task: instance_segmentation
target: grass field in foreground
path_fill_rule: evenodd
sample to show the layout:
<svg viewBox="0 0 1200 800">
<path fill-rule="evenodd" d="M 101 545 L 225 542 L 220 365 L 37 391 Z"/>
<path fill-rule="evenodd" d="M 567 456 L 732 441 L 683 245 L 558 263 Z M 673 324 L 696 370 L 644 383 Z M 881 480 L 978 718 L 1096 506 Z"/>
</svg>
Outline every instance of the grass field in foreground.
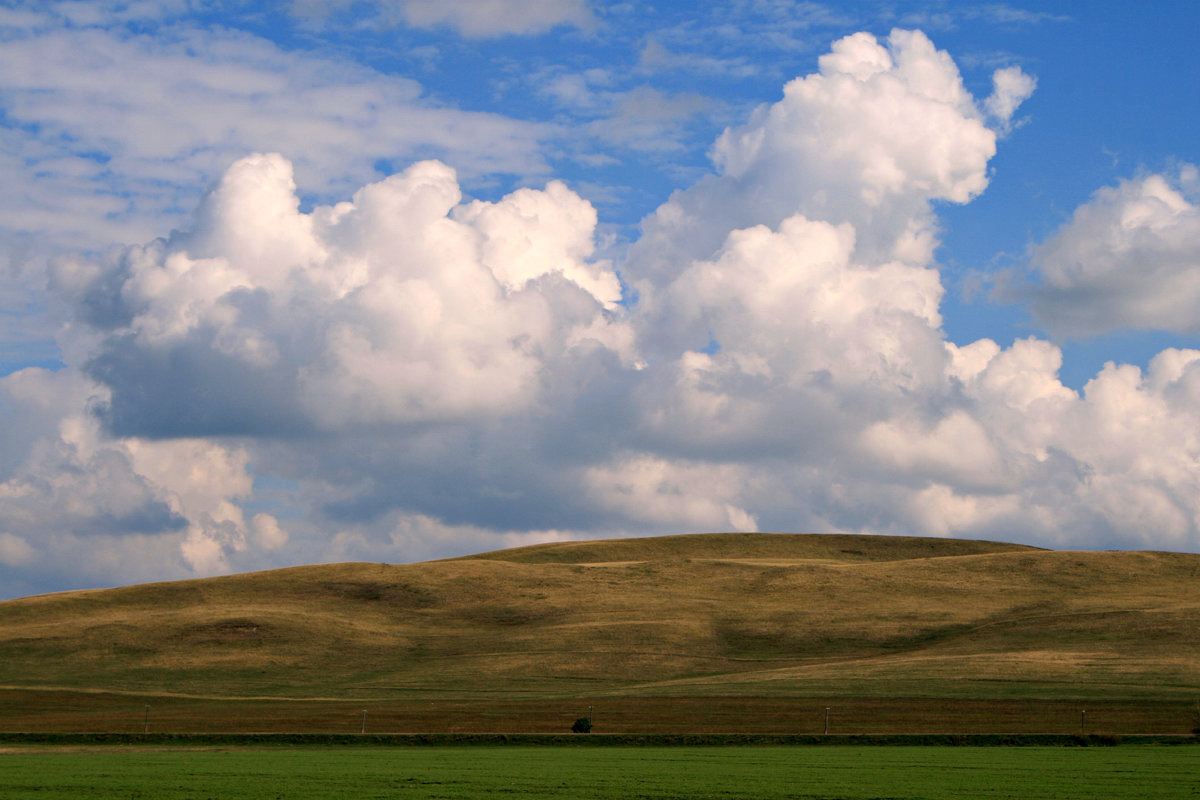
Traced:
<svg viewBox="0 0 1200 800">
<path fill-rule="evenodd" d="M 853 748 L 610 748 L 473 747 L 353 750 L 324 749 L 200 751 L 32 751 L 0 753 L 0 798 L 156 798 L 277 798 L 412 798 L 475 798 L 502 794 L 532 800 L 540 798 L 697 798 L 819 798 L 829 800 L 976 798 L 1100 798 L 1149 800 L 1200 797 L 1200 770 L 1193 747 L 1143 747 L 1105 748 Z"/>
</svg>

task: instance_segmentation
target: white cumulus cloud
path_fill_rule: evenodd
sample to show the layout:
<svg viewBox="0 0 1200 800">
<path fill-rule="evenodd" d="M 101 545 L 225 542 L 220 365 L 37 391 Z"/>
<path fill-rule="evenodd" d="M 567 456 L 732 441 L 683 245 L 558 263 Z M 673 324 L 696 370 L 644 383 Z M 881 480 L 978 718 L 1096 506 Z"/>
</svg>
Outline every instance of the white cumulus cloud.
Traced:
<svg viewBox="0 0 1200 800">
<path fill-rule="evenodd" d="M 759 107 L 744 125 L 724 131 L 711 150 L 718 173 L 675 195 L 643 223 L 644 232 L 630 259 L 637 278 L 659 279 L 683 261 L 710 256 L 730 230 L 762 224 L 773 227 L 796 213 L 836 224 L 847 222 L 855 227 L 858 248 L 871 257 L 926 263 L 933 253 L 935 221 L 928 205 L 933 199 L 964 203 L 987 187 L 987 162 L 995 153 L 996 134 L 989 129 L 951 59 L 920 32 L 894 31 L 884 44 L 865 32 L 841 39 L 820 61 L 820 72 L 789 81 L 779 102 Z"/>
<path fill-rule="evenodd" d="M 336 430 L 365 425 L 455 419 L 510 413 L 536 402 L 545 366 L 584 341 L 623 346 L 616 311 L 621 285 L 607 263 L 591 260 L 596 213 L 588 203 L 556 181 L 543 190 L 521 189 L 496 202 L 463 203 L 455 172 L 440 162 L 419 162 L 400 174 L 358 190 L 353 200 L 301 213 L 290 163 L 278 155 L 255 155 L 235 163 L 202 202 L 190 231 L 123 252 L 103 267 L 64 262 L 55 285 L 106 333 L 87 369 L 112 391 L 106 416 L 113 429 L 134 435 L 173 436 L 243 433 L 266 426 L 277 431 Z M 149 377 L 164 370 L 171 374 L 163 383 Z"/>
<path fill-rule="evenodd" d="M 224 572 L 230 569 L 229 555 L 240 550 L 278 548 L 288 535 L 281 524 L 271 514 L 259 513 L 248 520 L 240 504 L 253 490 L 246 449 L 201 439 L 148 440 L 106 436 L 89 407 L 106 394 L 104 388 L 88 385 L 72 370 L 55 373 L 33 368 L 0 379 L 0 394 L 8 408 L 7 422 L 24 431 L 30 443 L 22 459 L 11 458 L 0 479 L 0 562 L 48 571 L 65 570 L 94 585 L 131 580 Z M 41 406 L 60 407 L 61 415 L 54 418 L 39 412 Z"/>
<path fill-rule="evenodd" d="M 1032 299 L 1031 308 L 1037 322 L 1057 336 L 1082 337 L 1124 328 L 1167 330 L 1192 333 L 1200 331 L 1200 208 L 1195 200 L 1200 192 L 1200 175 L 1194 165 L 1184 165 L 1175 175 L 1152 174 L 1101 189 L 1074 213 L 1074 217 L 1036 250 L 1032 261 L 1039 284 L 1022 292 Z"/>
</svg>

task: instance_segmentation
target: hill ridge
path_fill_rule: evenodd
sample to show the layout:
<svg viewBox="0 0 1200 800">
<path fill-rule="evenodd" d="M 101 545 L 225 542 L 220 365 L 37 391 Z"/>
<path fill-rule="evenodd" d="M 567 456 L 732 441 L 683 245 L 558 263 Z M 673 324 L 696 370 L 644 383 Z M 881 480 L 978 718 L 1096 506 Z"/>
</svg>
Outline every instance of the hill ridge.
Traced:
<svg viewBox="0 0 1200 800">
<path fill-rule="evenodd" d="M 746 551 L 766 552 L 762 555 L 787 553 L 795 557 L 817 557 L 821 554 L 842 557 L 858 555 L 870 560 L 883 560 L 1042 550 L 1031 546 L 981 540 L 830 533 L 755 533 L 730 532 L 554 542 L 504 549 L 450 559 L 485 559 L 534 563 L 581 563 L 569 557 L 586 558 L 589 562 L 631 560 L 626 558 L 588 558 L 585 554 L 606 553 L 652 555 L 675 558 L 696 557 L 731 551 L 743 557 L 758 557 Z M 641 556 L 635 560 L 649 560 Z"/>
<path fill-rule="evenodd" d="M 1192 697 L 1200 694 L 1200 556 L 1191 554 L 1046 550 L 1001 542 L 837 534 L 753 534 L 727 533 L 544 544 L 414 564 L 349 563 L 305 566 L 203 579 L 31 597 L 0 603 L 0 685 L 235 697 L 440 696 L 540 696 L 729 693 L 751 696 L 837 695 L 946 697 L 1057 696 L 1063 692 Z"/>
</svg>

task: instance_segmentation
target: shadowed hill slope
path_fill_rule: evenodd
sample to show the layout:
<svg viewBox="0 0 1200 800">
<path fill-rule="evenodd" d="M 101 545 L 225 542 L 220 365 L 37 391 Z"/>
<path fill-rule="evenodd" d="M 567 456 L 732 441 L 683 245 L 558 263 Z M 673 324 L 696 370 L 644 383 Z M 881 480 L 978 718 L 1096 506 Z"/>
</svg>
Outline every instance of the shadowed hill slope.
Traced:
<svg viewBox="0 0 1200 800">
<path fill-rule="evenodd" d="M 0 603 L 0 685 L 188 694 L 198 696 L 441 697 L 504 693 L 510 696 L 804 694 L 931 697 L 1194 696 L 1200 691 L 1200 555 L 1146 552 L 1059 552 L 991 542 L 844 535 L 717 534 L 541 545 L 415 565 L 347 564 L 302 567 L 208 579 L 41 596 Z"/>
</svg>

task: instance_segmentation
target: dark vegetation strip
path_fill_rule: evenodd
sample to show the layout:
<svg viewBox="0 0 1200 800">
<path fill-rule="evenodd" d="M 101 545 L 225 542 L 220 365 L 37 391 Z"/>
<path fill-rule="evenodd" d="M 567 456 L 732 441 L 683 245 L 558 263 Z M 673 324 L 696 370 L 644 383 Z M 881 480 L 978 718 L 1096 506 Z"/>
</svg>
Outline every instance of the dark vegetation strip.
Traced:
<svg viewBox="0 0 1200 800">
<path fill-rule="evenodd" d="M 649 732 L 662 735 L 731 734 L 774 735 L 805 734 L 1029 734 L 1184 735 L 1200 727 L 1200 711 L 1194 698 L 1132 698 L 1092 697 L 1061 700 L 813 697 L 638 697 L 588 696 L 551 699 L 486 698 L 307 700 L 213 699 L 56 691 L 0 690 L 0 731 L 33 733 L 358 734 L 364 732 L 384 734 L 463 733 L 478 734 L 520 734 L 569 733 L 576 718 L 594 715 L 594 733 L 639 735 Z"/>
<path fill-rule="evenodd" d="M 810 746 L 833 745 L 906 746 L 1105 746 L 1128 745 L 1200 745 L 1200 737 L 1193 735 L 1143 735 L 1123 736 L 1100 734 L 1084 735 L 1036 734 L 841 734 L 819 735 L 797 734 L 555 734 L 272 734 L 152 733 L 148 734 L 112 733 L 0 733 L 0 745 L 121 746 L 396 746 L 508 746 L 515 745 L 588 747 L 621 746 Z"/>
</svg>

